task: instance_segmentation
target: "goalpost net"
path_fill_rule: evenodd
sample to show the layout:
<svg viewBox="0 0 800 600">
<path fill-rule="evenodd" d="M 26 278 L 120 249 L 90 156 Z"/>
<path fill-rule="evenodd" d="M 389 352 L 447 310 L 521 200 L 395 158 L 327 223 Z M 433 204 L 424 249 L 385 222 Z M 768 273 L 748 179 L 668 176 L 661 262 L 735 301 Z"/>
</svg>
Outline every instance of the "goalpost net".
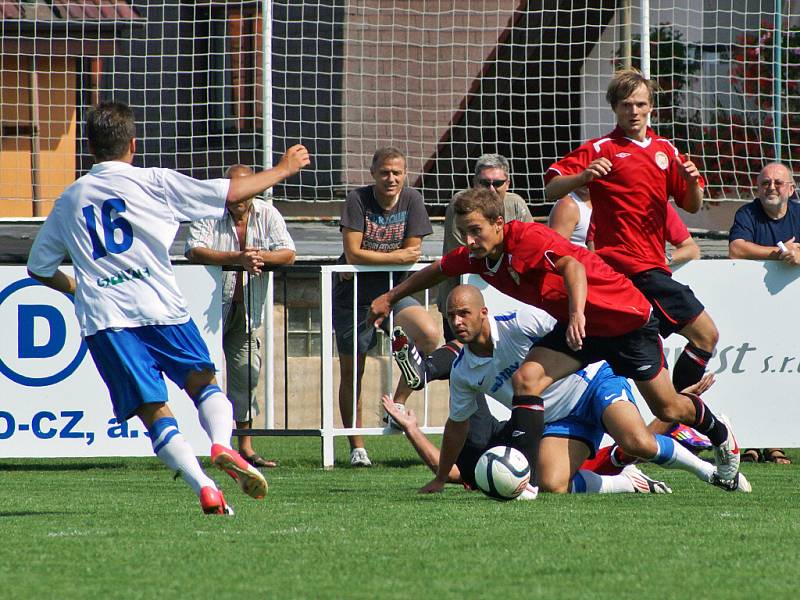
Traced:
<svg viewBox="0 0 800 600">
<path fill-rule="evenodd" d="M 629 62 L 648 71 L 662 86 L 652 124 L 699 163 L 712 198 L 750 198 L 753 177 L 766 160 L 782 160 L 795 167 L 800 159 L 800 9 L 797 2 L 761 0 L 721 0 L 706 2 L 648 0 L 261 0 L 257 1 L 209 0 L 3 0 L 0 4 L 2 55 L 0 216 L 44 215 L 63 188 L 92 165 L 81 127 L 87 106 L 110 97 L 131 103 L 140 122 L 139 165 L 176 168 L 196 177 L 218 177 L 233 162 L 268 167 L 293 142 L 307 144 L 313 156 L 312 166 L 274 191 L 277 198 L 311 201 L 341 200 L 346 191 L 369 181 L 368 164 L 376 147 L 395 144 L 408 153 L 409 183 L 422 190 L 430 206 L 445 205 L 455 190 L 468 187 L 475 160 L 481 153 L 498 152 L 512 160 L 513 188 L 533 205 L 544 205 L 542 174 L 552 162 L 588 138 L 604 134 L 613 127 L 613 116 L 603 97 L 613 69 Z M 641 62 L 642 48 L 649 50 L 650 61 Z"/>
</svg>

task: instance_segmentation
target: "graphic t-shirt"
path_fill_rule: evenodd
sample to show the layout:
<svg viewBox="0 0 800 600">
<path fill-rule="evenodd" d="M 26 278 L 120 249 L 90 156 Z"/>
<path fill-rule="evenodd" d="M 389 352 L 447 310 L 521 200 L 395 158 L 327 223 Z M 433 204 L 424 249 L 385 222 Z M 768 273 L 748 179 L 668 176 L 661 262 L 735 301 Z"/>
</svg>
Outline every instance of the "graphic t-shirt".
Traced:
<svg viewBox="0 0 800 600">
<path fill-rule="evenodd" d="M 365 250 L 388 253 L 401 248 L 405 239 L 409 237 L 423 237 L 432 233 L 432 228 L 424 204 L 422 196 L 418 191 L 410 188 L 403 188 L 397 201 L 391 209 L 385 210 L 377 203 L 372 186 L 366 186 L 353 190 L 348 194 L 342 212 L 340 227 L 363 232 L 361 248 Z M 371 303 L 375 298 L 389 289 L 389 276 L 385 273 L 361 273 L 358 278 L 358 304 L 363 305 Z M 342 281 L 337 278 L 334 284 L 334 302 L 339 305 L 352 306 L 353 279 Z M 405 273 L 398 273 L 393 276 L 395 285 L 408 275 Z M 338 264 L 348 264 L 344 252 L 338 260 Z"/>
</svg>

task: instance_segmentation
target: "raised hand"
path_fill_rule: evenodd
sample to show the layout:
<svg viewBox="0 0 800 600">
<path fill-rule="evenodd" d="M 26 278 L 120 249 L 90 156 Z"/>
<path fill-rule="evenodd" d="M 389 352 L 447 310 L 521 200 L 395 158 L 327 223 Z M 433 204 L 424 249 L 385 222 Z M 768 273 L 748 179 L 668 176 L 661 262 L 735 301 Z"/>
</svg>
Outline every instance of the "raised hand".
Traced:
<svg viewBox="0 0 800 600">
<path fill-rule="evenodd" d="M 279 166 L 284 168 L 289 174 L 288 176 L 294 175 L 302 169 L 310 164 L 310 156 L 308 151 L 302 144 L 296 144 L 288 149 L 282 157 L 279 163 Z"/>
<path fill-rule="evenodd" d="M 597 179 L 609 174 L 612 168 L 612 163 L 608 158 L 600 157 L 590 163 L 583 172 L 583 176 L 584 184 L 587 184 L 595 179 Z"/>
</svg>

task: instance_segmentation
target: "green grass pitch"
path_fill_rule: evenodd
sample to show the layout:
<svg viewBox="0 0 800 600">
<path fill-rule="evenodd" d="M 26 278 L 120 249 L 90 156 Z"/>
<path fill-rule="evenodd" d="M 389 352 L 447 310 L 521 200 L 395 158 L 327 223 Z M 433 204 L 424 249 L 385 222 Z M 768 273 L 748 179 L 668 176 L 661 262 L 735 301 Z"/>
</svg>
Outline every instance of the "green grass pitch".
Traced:
<svg viewBox="0 0 800 600">
<path fill-rule="evenodd" d="M 675 492 L 670 496 L 619 495 L 569 496 L 541 495 L 537 501 L 500 503 L 450 485 L 442 495 L 420 496 L 415 491 L 431 477 L 401 436 L 367 440 L 374 468 L 357 470 L 341 465 L 327 473 L 319 467 L 319 440 L 306 438 L 259 438 L 255 445 L 262 454 L 281 459 L 281 467 L 266 472 L 271 488 L 264 503 L 244 496 L 225 474 L 211 470 L 237 512 L 233 518 L 204 516 L 188 486 L 172 478 L 156 459 L 0 460 L 2 483 L 0 490 L 0 598 L 207 598 L 211 599 L 290 598 L 677 598 L 797 598 L 800 593 L 800 495 L 798 491 L 799 450 L 789 451 L 794 465 L 745 465 L 743 469 L 754 487 L 752 495 L 730 493 L 705 485 L 687 474 L 648 466 L 645 471 L 668 482 Z M 344 440 L 338 440 L 336 457 L 346 458 Z"/>
</svg>

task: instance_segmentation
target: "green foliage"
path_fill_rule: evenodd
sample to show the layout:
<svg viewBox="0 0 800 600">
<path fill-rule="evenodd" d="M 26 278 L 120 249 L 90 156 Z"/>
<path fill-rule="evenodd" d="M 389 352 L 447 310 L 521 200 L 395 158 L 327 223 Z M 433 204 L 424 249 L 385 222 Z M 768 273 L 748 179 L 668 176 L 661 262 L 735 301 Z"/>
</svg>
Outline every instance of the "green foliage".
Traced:
<svg viewBox="0 0 800 600">
<path fill-rule="evenodd" d="M 500 503 L 450 485 L 443 495 L 420 496 L 415 491 L 431 477 L 402 436 L 367 440 L 375 468 L 358 470 L 340 465 L 329 473 L 320 469 L 318 439 L 257 439 L 261 454 L 282 459 L 280 468 L 266 472 L 272 488 L 263 503 L 246 498 L 224 474 L 213 472 L 237 512 L 233 518 L 203 516 L 192 491 L 165 471 L 155 459 L 4 460 L 1 517 L 4 559 L 0 568 L 4 599 L 229 598 L 614 598 L 795 598 L 800 557 L 800 509 L 796 493 L 798 451 L 789 452 L 796 465 L 745 465 L 754 494 L 730 494 L 702 483 L 685 473 L 648 467 L 648 473 L 667 480 L 675 492 L 670 496 L 617 495 L 573 496 L 542 495 L 537 501 Z M 340 439 L 336 454 L 343 460 L 348 452 Z"/>
<path fill-rule="evenodd" d="M 760 32 L 741 34 L 731 57 L 732 65 L 730 80 L 732 95 L 738 102 L 734 108 L 718 107 L 715 113 L 715 124 L 703 128 L 701 140 L 695 143 L 693 149 L 704 156 L 704 169 L 709 173 L 708 182 L 718 196 L 751 197 L 754 177 L 768 161 L 776 160 L 776 132 L 780 131 L 780 159 L 795 170 L 800 162 L 800 75 L 800 27 L 795 26 L 781 33 L 782 60 L 781 77 L 776 79 L 775 30 L 771 23 L 762 23 Z M 780 128 L 775 127 L 775 84 L 781 85 L 779 91 L 781 119 Z"/>
</svg>

